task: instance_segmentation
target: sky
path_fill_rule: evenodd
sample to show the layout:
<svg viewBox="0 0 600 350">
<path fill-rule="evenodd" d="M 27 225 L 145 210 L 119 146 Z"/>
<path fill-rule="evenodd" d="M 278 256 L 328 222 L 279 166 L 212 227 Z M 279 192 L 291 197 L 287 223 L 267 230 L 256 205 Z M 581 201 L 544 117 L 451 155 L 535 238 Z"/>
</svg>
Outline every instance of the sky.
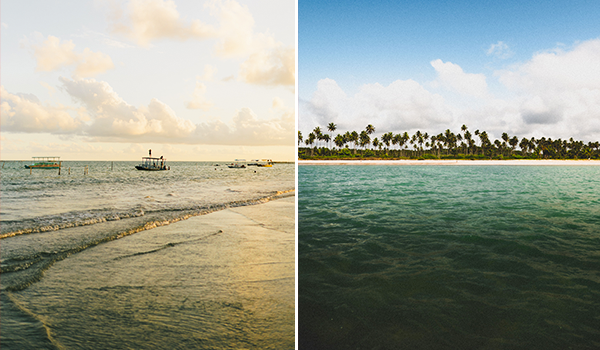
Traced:
<svg viewBox="0 0 600 350">
<path fill-rule="evenodd" d="M 152 149 L 152 156 L 163 156 L 169 160 L 228 161 L 236 158 L 286 160 L 295 160 L 295 122 L 296 2 L 292 0 L 128 0 L 55 0 L 25 1 L 2 1 L 0 5 L 0 114 L 0 158 L 25 160 L 40 156 L 60 156 L 62 160 L 138 160 Z"/>
<path fill-rule="evenodd" d="M 330 1 L 299 0 L 298 7 L 298 127 L 305 137 L 317 126 L 327 133 L 327 125 L 332 122 L 338 126 L 333 135 L 347 131 L 362 131 L 370 123 L 376 128 L 372 138 L 387 132 L 428 132 L 431 136 L 449 129 L 458 134 L 463 123 L 471 131 L 487 131 L 492 141 L 506 132 L 511 136 L 578 140 L 587 141 L 600 141 L 600 7 L 597 1 L 513 1 L 470 0 L 446 1 L 368 1 L 364 0 Z"/>
</svg>

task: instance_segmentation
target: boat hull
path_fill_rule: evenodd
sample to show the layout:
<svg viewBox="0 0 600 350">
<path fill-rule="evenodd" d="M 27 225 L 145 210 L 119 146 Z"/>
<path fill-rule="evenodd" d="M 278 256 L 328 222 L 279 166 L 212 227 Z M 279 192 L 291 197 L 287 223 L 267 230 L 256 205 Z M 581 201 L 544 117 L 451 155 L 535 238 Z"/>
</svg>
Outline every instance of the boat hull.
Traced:
<svg viewBox="0 0 600 350">
<path fill-rule="evenodd" d="M 141 166 L 136 166 L 134 167 L 138 170 L 147 171 L 160 171 L 169 170 L 166 168 L 149 168 Z"/>
<path fill-rule="evenodd" d="M 47 166 L 43 166 L 29 165 L 25 165 L 25 168 L 28 169 L 58 169 L 61 167 L 57 165 Z"/>
</svg>

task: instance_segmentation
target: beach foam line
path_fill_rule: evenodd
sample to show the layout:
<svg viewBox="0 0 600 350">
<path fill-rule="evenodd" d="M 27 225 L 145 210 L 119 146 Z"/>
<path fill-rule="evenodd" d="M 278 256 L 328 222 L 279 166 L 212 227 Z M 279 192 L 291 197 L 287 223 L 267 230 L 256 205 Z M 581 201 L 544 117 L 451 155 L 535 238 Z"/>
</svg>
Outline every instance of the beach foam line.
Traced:
<svg viewBox="0 0 600 350">
<path fill-rule="evenodd" d="M 75 220 L 59 223 L 43 224 L 39 226 L 30 227 L 0 234 L 0 240 L 7 238 L 25 234 L 29 234 L 42 233 L 52 231 L 56 231 L 69 228 L 92 225 L 100 223 L 144 216 L 152 213 L 136 209 L 131 212 L 108 213 L 92 218 L 83 218 L 75 217 Z M 205 209 L 211 210 L 214 208 L 218 210 L 224 209 L 229 206 L 235 206 L 259 204 L 268 201 L 280 198 L 284 198 L 295 194 L 295 188 L 281 191 L 274 191 L 272 195 L 261 198 L 233 202 L 229 203 L 210 205 L 205 208 L 199 207 L 179 208 L 168 211 L 175 211 L 185 212 L 192 211 L 198 211 L 200 214 L 193 213 L 183 218 L 185 219 L 197 215 L 203 215 Z M 88 214 L 86 212 L 81 212 L 80 215 Z M 53 221 L 55 216 L 48 218 Z"/>
<path fill-rule="evenodd" d="M 78 246 L 58 252 L 36 254 L 29 259 L 36 260 L 32 264 L 26 263 L 22 263 L 15 266 L 4 266 L 2 272 L 15 272 L 32 268 L 35 272 L 31 275 L 19 280 L 12 285 L 2 286 L 2 291 L 15 292 L 23 290 L 27 288 L 34 283 L 38 282 L 43 276 L 44 272 L 57 262 L 61 261 L 73 255 L 98 245 L 119 239 L 147 230 L 168 225 L 194 217 L 208 214 L 230 208 L 240 207 L 266 203 L 275 200 L 290 197 L 295 195 L 295 189 L 289 190 L 277 191 L 270 195 L 255 199 L 237 201 L 213 205 L 195 210 L 187 211 L 183 212 L 178 216 L 167 219 L 152 220 L 140 225 L 114 234 L 90 241 Z M 27 260 L 27 258 L 22 258 L 22 260 Z M 39 258 L 43 255 L 42 259 Z"/>
<path fill-rule="evenodd" d="M 600 166 L 600 160 L 561 160 L 545 159 L 537 160 L 525 159 L 523 160 L 298 160 L 298 165 L 447 165 L 451 166 L 462 165 L 508 165 L 531 166 L 546 166 L 550 165 L 555 166 L 570 166 L 574 165 L 581 166 Z"/>
</svg>

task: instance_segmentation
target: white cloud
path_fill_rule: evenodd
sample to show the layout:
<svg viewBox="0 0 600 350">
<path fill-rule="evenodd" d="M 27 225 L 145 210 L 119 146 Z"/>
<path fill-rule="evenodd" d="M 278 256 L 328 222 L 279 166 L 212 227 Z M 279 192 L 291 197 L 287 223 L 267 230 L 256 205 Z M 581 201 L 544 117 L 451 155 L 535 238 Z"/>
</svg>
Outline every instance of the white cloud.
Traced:
<svg viewBox="0 0 600 350">
<path fill-rule="evenodd" d="M 278 85 L 295 86 L 295 52 L 294 48 L 289 48 L 277 47 L 270 50 L 266 50 L 252 54 L 240 67 L 240 78 L 247 83 L 263 85 Z"/>
<path fill-rule="evenodd" d="M 487 53 L 488 57 L 489 56 L 493 55 L 494 56 L 501 59 L 505 59 L 510 58 L 514 54 L 510 49 L 507 44 L 499 40 L 496 44 L 492 44 L 488 50 Z"/>
<path fill-rule="evenodd" d="M 444 63 L 440 58 L 430 62 L 438 74 L 437 82 L 443 86 L 464 95 L 468 95 L 478 97 L 485 97 L 488 95 L 486 79 L 485 75 L 481 74 L 477 74 L 465 73 L 459 65 L 448 62 Z"/>
<path fill-rule="evenodd" d="M 41 81 L 40 84 L 47 89 L 50 95 L 52 96 L 56 91 L 56 89 L 47 83 L 43 81 Z"/>
<path fill-rule="evenodd" d="M 523 123 L 523 129 L 530 132 L 534 130 L 541 130 L 555 137 L 575 137 L 596 139 L 600 138 L 600 83 L 600 38 L 579 43 L 568 51 L 559 49 L 535 54 L 532 59 L 526 62 L 495 73 L 499 80 L 510 90 L 520 96 L 514 102 L 517 107 L 519 115 Z"/>
<path fill-rule="evenodd" d="M 295 125 L 295 118 L 293 110 L 287 111 L 277 118 L 267 119 L 259 119 L 257 115 L 249 108 L 241 108 L 237 112 L 233 119 L 233 125 L 230 126 L 220 121 L 199 124 L 194 137 L 204 140 L 209 144 L 232 145 L 291 145 L 294 139 Z"/>
<path fill-rule="evenodd" d="M 210 38 L 215 36 L 215 31 L 213 27 L 198 20 L 195 20 L 188 24 L 181 20 L 177 7 L 173 1 L 153 0 L 131 0 L 127 6 L 126 19 L 122 19 L 123 16 L 119 8 L 113 8 L 113 15 L 111 19 L 116 21 L 113 25 L 113 31 L 124 34 L 140 46 L 148 46 L 151 41 L 161 39 L 169 38 L 183 41 L 189 39 L 203 39 Z"/>
<path fill-rule="evenodd" d="M 300 100 L 299 128 L 304 132 L 310 131 L 316 126 L 324 127 L 331 122 L 338 124 L 338 130 L 363 130 L 367 124 L 375 125 L 377 132 L 390 131 L 396 132 L 405 131 L 413 132 L 417 129 L 431 133 L 438 133 L 448 128 L 456 132 L 464 123 L 472 130 L 486 130 L 492 138 L 499 138 L 503 132 L 522 137 L 546 137 L 567 139 L 571 137 L 588 142 L 600 140 L 600 38 L 579 43 L 569 49 L 557 49 L 536 54 L 529 60 L 498 71 L 493 74 L 503 85 L 493 91 L 499 95 L 495 96 L 487 90 L 486 77 L 482 74 L 467 74 L 457 65 L 439 60 L 430 63 L 438 73 L 437 83 L 449 89 L 438 94 L 432 93 L 416 82 L 398 80 L 387 86 L 376 84 L 365 84 L 351 97 L 334 80 L 324 79 L 319 81 L 311 100 Z M 464 103 L 456 103 L 455 91 L 471 97 Z"/>
<path fill-rule="evenodd" d="M 53 36 L 49 36 L 41 45 L 33 45 L 34 53 L 37 62 L 36 71 L 53 71 L 70 66 L 76 66 L 73 75 L 77 77 L 92 77 L 114 68 L 114 64 L 109 56 L 100 52 L 92 52 L 89 48 L 85 48 L 81 54 L 74 51 L 76 45 L 70 40 L 61 42 L 59 38 Z"/>
<path fill-rule="evenodd" d="M 272 102 L 272 109 L 276 109 L 283 108 L 285 107 L 284 103 L 282 99 L 278 97 L 275 97 Z"/>
<path fill-rule="evenodd" d="M 202 76 L 197 76 L 196 79 L 198 80 L 209 81 L 209 82 L 214 80 L 214 76 L 217 72 L 217 68 L 209 64 L 205 64 L 204 71 Z"/>
<path fill-rule="evenodd" d="M 82 103 L 95 118 L 87 130 L 88 134 L 92 136 L 125 138 L 142 136 L 150 138 L 164 139 L 188 137 L 195 129 L 195 125 L 189 121 L 177 117 L 172 109 L 157 99 L 152 99 L 148 106 L 137 108 L 128 104 L 118 96 L 106 82 L 98 82 L 93 79 L 85 80 L 72 80 L 64 78 L 60 78 L 65 90 L 74 98 Z"/>
<path fill-rule="evenodd" d="M 24 94 L 13 94 L 6 91 L 4 87 L 0 85 L 0 92 L 1 100 L 0 104 L 1 118 L 1 124 L 3 132 L 21 132 L 36 133 L 43 132 L 60 134 L 67 133 L 76 133 L 80 132 L 83 126 L 83 114 L 79 117 L 74 118 L 68 112 L 76 109 L 60 105 L 56 106 L 44 105 L 34 95 Z"/>
<path fill-rule="evenodd" d="M 363 85 L 355 95 L 350 97 L 344 92 L 334 80 L 330 79 L 319 80 L 317 90 L 310 101 L 302 101 L 301 107 L 300 130 L 311 130 L 317 125 L 323 126 L 333 122 L 337 124 L 339 130 L 362 130 L 368 124 L 375 125 L 378 129 L 390 131 L 405 131 L 410 129 L 429 128 L 452 121 L 452 112 L 444 103 L 443 98 L 439 95 L 430 93 L 414 80 L 398 80 L 387 86 L 383 86 L 377 83 Z"/>
<path fill-rule="evenodd" d="M 219 120 L 197 124 L 178 117 L 170 107 L 156 99 L 152 99 L 148 106 L 134 107 L 127 103 L 105 82 L 100 82 L 93 79 L 83 80 L 75 80 L 60 78 L 65 91 L 85 106 L 92 120 L 84 129 L 84 134 L 98 141 L 130 142 L 134 140 L 141 142 L 201 144 L 240 145 L 291 145 L 294 139 L 295 118 L 293 109 L 284 109 L 277 118 L 261 119 L 248 108 L 241 108 L 233 118 L 233 124 L 226 124 Z"/>
<path fill-rule="evenodd" d="M 205 111 L 210 109 L 214 104 L 208 101 L 207 101 L 204 95 L 206 91 L 206 86 L 200 82 L 196 82 L 196 86 L 194 90 L 192 99 L 185 104 L 188 109 L 200 109 Z"/>
</svg>

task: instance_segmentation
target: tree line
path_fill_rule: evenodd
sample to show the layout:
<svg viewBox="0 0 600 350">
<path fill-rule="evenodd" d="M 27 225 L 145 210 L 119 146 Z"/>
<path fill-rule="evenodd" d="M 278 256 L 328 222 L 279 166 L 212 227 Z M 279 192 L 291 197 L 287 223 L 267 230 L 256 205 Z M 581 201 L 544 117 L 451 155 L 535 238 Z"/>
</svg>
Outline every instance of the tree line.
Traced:
<svg viewBox="0 0 600 350">
<path fill-rule="evenodd" d="M 376 158 L 399 159 L 405 158 L 416 159 L 600 159 L 600 142 L 590 142 L 586 143 L 572 139 L 567 140 L 546 138 L 519 138 L 503 132 L 500 139 L 491 140 L 487 132 L 478 130 L 471 133 L 466 125 L 462 125 L 461 130 L 456 134 L 449 129 L 436 135 L 430 135 L 426 132 L 417 131 L 411 135 L 406 132 L 397 133 L 389 132 L 384 133 L 378 137 L 371 137 L 375 132 L 375 127 L 369 123 L 363 131 L 348 131 L 332 136 L 337 129 L 336 123 L 329 123 L 324 131 L 319 125 L 313 129 L 305 139 L 298 130 L 298 159 L 328 159 Z"/>
</svg>

